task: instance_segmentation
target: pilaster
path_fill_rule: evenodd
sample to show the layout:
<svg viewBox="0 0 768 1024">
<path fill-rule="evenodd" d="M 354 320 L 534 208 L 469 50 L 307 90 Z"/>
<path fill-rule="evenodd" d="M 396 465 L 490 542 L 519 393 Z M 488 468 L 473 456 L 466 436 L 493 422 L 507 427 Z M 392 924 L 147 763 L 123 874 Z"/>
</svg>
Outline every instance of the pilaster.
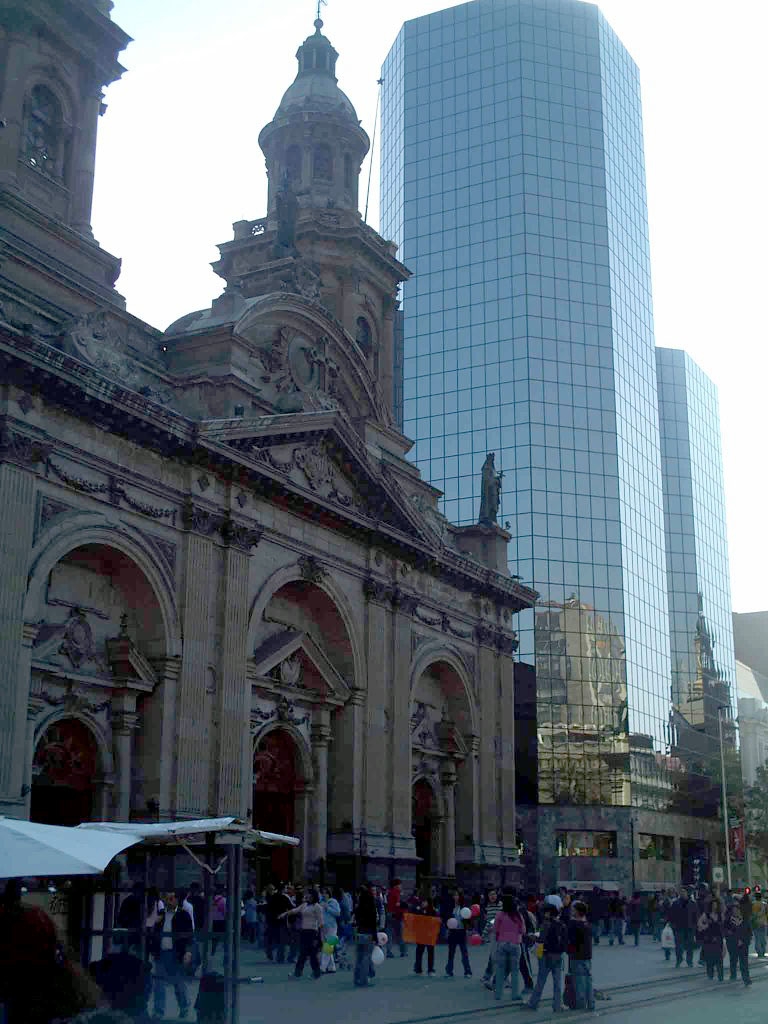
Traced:
<svg viewBox="0 0 768 1024">
<path fill-rule="evenodd" d="M 27 750 L 27 709 L 30 683 L 29 670 L 31 644 L 23 647 L 23 610 L 27 586 L 27 576 L 33 538 L 35 477 L 33 473 L 10 462 L 0 462 L 0 563 L 3 580 L 0 590 L 0 657 L 5 683 L 0 688 L 0 810 L 3 806 L 18 811 L 22 801 L 22 787 L 26 770 L 25 757 Z M 0 444 L 0 460 L 4 454 Z"/>
<path fill-rule="evenodd" d="M 139 725 L 139 716 L 136 711 L 136 697 L 134 693 L 129 692 L 115 697 L 112 706 L 112 721 L 113 749 L 116 765 L 116 790 L 114 796 L 114 814 L 117 821 L 126 822 L 130 820 L 131 803 L 132 757 L 133 736 Z"/>
<path fill-rule="evenodd" d="M 390 663 L 390 644 L 391 614 L 384 604 L 372 599 L 368 601 L 366 618 L 368 659 L 365 735 L 365 800 L 362 824 L 368 832 L 382 833 L 388 830 L 388 784 L 390 777 L 388 769 L 389 751 L 388 735 L 389 729 L 390 705 L 389 681 L 391 668 Z"/>
<path fill-rule="evenodd" d="M 247 549 L 230 546 L 224 551 L 224 594 L 221 681 L 218 690 L 218 744 L 216 801 L 214 811 L 218 814 L 244 815 L 251 798 L 250 778 L 245 786 L 243 775 L 243 746 L 249 743 L 250 691 L 246 678 L 246 668 L 248 624 L 248 588 L 250 555 Z"/>
<path fill-rule="evenodd" d="M 391 736 L 389 769 L 391 774 L 391 817 L 390 826 L 393 836 L 411 845 L 411 802 L 412 798 L 410 721 L 411 711 L 410 674 L 411 652 L 411 614 L 415 606 L 415 599 L 402 597 L 392 603 L 394 607 L 393 616 L 391 693 Z"/>
<path fill-rule="evenodd" d="M 498 824 L 499 806 L 496 769 L 499 702 L 495 669 L 496 653 L 486 645 L 480 645 L 478 652 L 480 726 L 479 749 L 479 829 L 475 839 L 484 845 L 496 845 L 498 841 Z"/>
<path fill-rule="evenodd" d="M 71 222 L 73 229 L 87 236 L 92 236 L 91 221 L 91 213 L 93 194 L 98 120 L 101 109 L 102 95 L 100 87 L 92 86 L 92 93 L 83 99 L 77 132 L 79 136 L 79 145 L 72 147 L 78 158 L 72 181 L 72 195 Z"/>
<path fill-rule="evenodd" d="M 498 760 L 499 782 L 499 810 L 501 825 L 501 844 L 506 855 L 516 847 L 516 812 L 515 771 L 514 752 L 515 748 L 514 689 L 514 663 L 511 657 L 500 654 L 497 659 L 500 693 L 500 731 L 501 747 Z"/>
<path fill-rule="evenodd" d="M 177 761 L 174 804 L 176 813 L 185 817 L 200 816 L 208 812 L 208 772 L 211 761 L 204 707 L 205 681 L 210 660 L 212 622 L 215 611 L 216 550 L 209 539 L 190 532 L 186 538 L 186 559 L 183 598 L 182 624 L 184 643 L 179 683 L 176 720 L 177 734 Z"/>
<path fill-rule="evenodd" d="M 328 709 L 320 709 L 316 714 L 317 719 L 313 724 L 311 732 L 311 740 L 315 777 L 315 793 L 312 808 L 312 856 L 315 860 L 327 857 L 328 815 L 328 753 L 331 735 Z"/>
<path fill-rule="evenodd" d="M 451 763 L 442 767 L 441 780 L 443 790 L 443 799 L 445 812 L 443 830 L 443 859 L 442 869 L 444 875 L 455 876 L 456 870 L 456 830 L 455 807 L 455 792 L 457 779 L 455 766 Z"/>
</svg>

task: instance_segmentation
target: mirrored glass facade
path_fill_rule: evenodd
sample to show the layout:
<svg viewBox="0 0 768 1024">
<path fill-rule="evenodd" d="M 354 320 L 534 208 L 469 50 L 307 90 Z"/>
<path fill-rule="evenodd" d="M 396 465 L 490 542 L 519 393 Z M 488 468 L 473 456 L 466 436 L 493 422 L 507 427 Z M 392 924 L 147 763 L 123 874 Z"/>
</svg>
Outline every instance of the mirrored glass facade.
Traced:
<svg viewBox="0 0 768 1024">
<path fill-rule="evenodd" d="M 715 814 L 719 798 L 719 714 L 723 715 L 724 737 L 730 760 L 736 749 L 735 664 L 718 403 L 715 386 L 684 351 L 660 348 L 656 351 L 663 477 L 671 649 L 672 749 L 682 776 L 678 784 L 680 804 L 688 807 L 686 813 Z"/>
<path fill-rule="evenodd" d="M 415 274 L 403 291 L 402 424 L 422 473 L 445 493 L 444 513 L 460 525 L 477 521 L 479 470 L 489 450 L 505 475 L 499 522 L 511 531 L 509 567 L 541 593 L 541 603 L 521 632 L 521 656 L 537 666 L 540 803 L 665 807 L 670 795 L 670 649 L 661 468 L 638 69 L 597 8 L 574 0 L 478 0 L 405 23 L 382 70 L 382 233 L 401 245 L 399 256 Z"/>
</svg>

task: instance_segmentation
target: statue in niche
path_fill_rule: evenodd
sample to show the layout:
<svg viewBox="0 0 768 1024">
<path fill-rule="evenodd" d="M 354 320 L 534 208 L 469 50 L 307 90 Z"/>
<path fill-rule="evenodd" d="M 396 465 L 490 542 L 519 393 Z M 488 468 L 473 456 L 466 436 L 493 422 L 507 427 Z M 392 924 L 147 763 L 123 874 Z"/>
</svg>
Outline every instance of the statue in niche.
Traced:
<svg viewBox="0 0 768 1024">
<path fill-rule="evenodd" d="M 481 480 L 481 496 L 478 523 L 482 525 L 491 526 L 496 525 L 502 487 L 503 472 L 496 473 L 495 462 L 495 453 L 489 452 L 482 467 Z"/>
<path fill-rule="evenodd" d="M 286 173 L 276 194 L 277 230 L 276 255 L 291 255 L 295 253 L 296 226 L 298 211 L 298 200 L 291 188 L 289 179 Z"/>
</svg>

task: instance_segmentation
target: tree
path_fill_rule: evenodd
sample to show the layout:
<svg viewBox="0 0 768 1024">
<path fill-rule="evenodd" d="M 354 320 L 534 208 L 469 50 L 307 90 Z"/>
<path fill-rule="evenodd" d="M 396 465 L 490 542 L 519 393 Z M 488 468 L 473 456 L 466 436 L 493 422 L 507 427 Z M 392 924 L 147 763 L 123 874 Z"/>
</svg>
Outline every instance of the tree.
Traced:
<svg viewBox="0 0 768 1024">
<path fill-rule="evenodd" d="M 747 845 L 755 854 L 759 860 L 762 868 L 762 877 L 766 878 L 766 865 L 768 861 L 768 766 L 757 767 L 755 783 L 744 788 L 745 807 L 745 828 Z"/>
</svg>

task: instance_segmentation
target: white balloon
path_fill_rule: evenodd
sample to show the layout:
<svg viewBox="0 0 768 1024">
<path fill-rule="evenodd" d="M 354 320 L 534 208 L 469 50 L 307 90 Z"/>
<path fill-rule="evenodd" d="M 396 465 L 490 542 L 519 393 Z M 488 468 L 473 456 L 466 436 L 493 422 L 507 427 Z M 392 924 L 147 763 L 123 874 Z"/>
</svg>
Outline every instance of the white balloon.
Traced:
<svg viewBox="0 0 768 1024">
<path fill-rule="evenodd" d="M 459 923 L 455 917 L 450 917 L 447 922 L 447 928 L 450 930 L 458 929 Z"/>
<path fill-rule="evenodd" d="M 460 915 L 462 919 L 466 920 L 471 917 L 471 909 L 468 907 L 462 907 L 460 911 Z"/>
<path fill-rule="evenodd" d="M 383 951 L 380 946 L 375 946 L 371 954 L 371 959 L 374 966 L 378 966 L 383 963 L 385 959 L 385 955 Z"/>
<path fill-rule="evenodd" d="M 382 931 L 378 933 L 377 937 L 378 945 L 382 946 L 386 945 L 388 941 L 387 933 Z"/>
</svg>

